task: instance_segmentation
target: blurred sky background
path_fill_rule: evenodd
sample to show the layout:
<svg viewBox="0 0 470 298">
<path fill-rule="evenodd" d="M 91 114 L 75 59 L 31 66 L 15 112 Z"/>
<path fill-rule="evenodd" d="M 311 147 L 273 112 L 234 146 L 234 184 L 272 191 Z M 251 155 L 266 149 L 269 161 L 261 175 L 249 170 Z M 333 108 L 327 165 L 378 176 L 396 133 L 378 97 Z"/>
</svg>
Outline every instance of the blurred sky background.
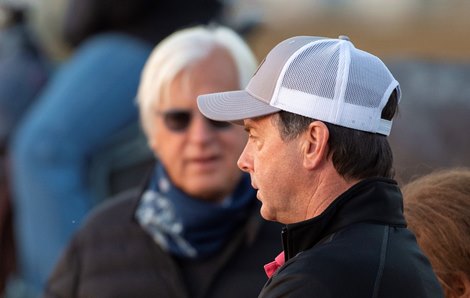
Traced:
<svg viewBox="0 0 470 298">
<path fill-rule="evenodd" d="M 238 1 L 247 12 L 244 16 L 256 18 L 257 14 L 262 24 L 253 41 L 257 53 L 262 54 L 270 49 L 272 44 L 293 35 L 317 35 L 331 37 L 335 37 L 341 34 L 348 35 L 354 43 L 364 50 L 370 51 L 381 57 L 412 57 L 461 60 L 469 61 L 470 43 L 468 39 L 470 27 L 470 1 L 466 0 L 350 0 L 245 0 Z"/>
<path fill-rule="evenodd" d="M 250 27 L 245 36 L 260 60 L 279 42 L 294 35 L 311 35 L 331 37 L 347 35 L 356 46 L 381 57 L 401 83 L 403 95 L 400 111 L 390 138 L 395 155 L 398 182 L 405 182 L 414 176 L 442 167 L 459 166 L 470 166 L 470 140 L 469 136 L 470 118 L 470 1 L 466 0 L 276 0 L 223 0 L 228 6 L 224 19 L 235 27 Z M 64 59 L 69 52 L 60 41 L 61 14 L 66 0 L 0 0 L 6 2 L 28 3 L 32 8 L 32 22 L 53 57 L 58 60 Z"/>
</svg>

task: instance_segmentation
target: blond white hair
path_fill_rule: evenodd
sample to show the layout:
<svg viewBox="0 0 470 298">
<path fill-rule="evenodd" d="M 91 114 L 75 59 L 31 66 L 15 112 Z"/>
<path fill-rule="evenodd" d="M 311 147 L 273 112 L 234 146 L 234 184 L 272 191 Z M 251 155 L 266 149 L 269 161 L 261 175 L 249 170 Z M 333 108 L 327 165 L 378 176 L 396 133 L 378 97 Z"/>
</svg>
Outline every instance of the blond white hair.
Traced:
<svg viewBox="0 0 470 298">
<path fill-rule="evenodd" d="M 213 27 L 197 26 L 177 31 L 170 35 L 159 43 L 150 55 L 143 69 L 137 95 L 137 101 L 139 108 L 141 124 L 147 137 L 151 129 L 150 120 L 153 112 L 152 107 L 161 100 L 162 91 L 180 72 L 193 63 L 201 60 L 210 55 L 213 49 L 219 47 L 227 50 L 235 63 L 238 73 L 240 88 L 244 88 L 250 79 L 257 67 L 257 60 L 247 44 L 240 36 L 231 29 L 221 26 Z"/>
</svg>

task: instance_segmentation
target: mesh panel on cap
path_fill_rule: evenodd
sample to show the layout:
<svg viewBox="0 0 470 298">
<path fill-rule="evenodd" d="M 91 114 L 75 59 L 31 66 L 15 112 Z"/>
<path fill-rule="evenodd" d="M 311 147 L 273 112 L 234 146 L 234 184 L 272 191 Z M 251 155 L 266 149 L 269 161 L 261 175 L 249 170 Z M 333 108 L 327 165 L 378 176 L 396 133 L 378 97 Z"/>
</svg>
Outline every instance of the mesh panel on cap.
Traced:
<svg viewBox="0 0 470 298">
<path fill-rule="evenodd" d="M 335 95 L 335 83 L 337 75 L 339 60 L 339 46 L 333 44 L 337 42 L 322 42 L 314 45 L 299 54 L 291 63 L 285 73 L 281 86 L 286 88 L 300 91 L 306 93 L 326 98 L 333 99 Z"/>
<path fill-rule="evenodd" d="M 377 132 L 388 135 L 392 124 L 380 119 L 381 112 L 393 88 L 397 86 L 397 82 L 380 59 L 366 52 L 356 49 L 351 42 L 343 40 L 325 39 L 313 42 L 300 48 L 288 61 L 281 75 L 281 80 L 277 86 L 277 90 L 271 101 L 271 105 L 284 110 L 342 126 L 370 132 Z"/>
<path fill-rule="evenodd" d="M 379 107 L 381 100 L 393 79 L 389 73 L 385 72 L 385 68 L 379 59 L 359 50 L 351 51 L 351 58 L 348 82 L 345 94 L 345 102 L 356 105 L 374 108 Z M 363 83 L 367 81 L 367 85 Z"/>
</svg>

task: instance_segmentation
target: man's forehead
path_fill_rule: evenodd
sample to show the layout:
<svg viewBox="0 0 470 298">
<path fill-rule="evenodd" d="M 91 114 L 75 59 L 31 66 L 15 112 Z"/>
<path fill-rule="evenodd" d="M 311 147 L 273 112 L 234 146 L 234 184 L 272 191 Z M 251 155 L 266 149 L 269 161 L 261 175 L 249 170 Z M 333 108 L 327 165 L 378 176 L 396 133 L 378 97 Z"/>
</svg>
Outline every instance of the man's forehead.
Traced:
<svg viewBox="0 0 470 298">
<path fill-rule="evenodd" d="M 250 127 L 254 125 L 255 125 L 256 122 L 254 118 L 247 118 L 249 119 L 244 119 L 243 121 L 243 125 L 246 127 Z"/>
<path fill-rule="evenodd" d="M 266 115 L 253 118 L 244 119 L 243 122 L 245 128 L 257 128 L 261 126 L 265 126 L 265 123 L 269 122 L 274 115 L 275 114 L 268 114 L 270 115 Z"/>
</svg>

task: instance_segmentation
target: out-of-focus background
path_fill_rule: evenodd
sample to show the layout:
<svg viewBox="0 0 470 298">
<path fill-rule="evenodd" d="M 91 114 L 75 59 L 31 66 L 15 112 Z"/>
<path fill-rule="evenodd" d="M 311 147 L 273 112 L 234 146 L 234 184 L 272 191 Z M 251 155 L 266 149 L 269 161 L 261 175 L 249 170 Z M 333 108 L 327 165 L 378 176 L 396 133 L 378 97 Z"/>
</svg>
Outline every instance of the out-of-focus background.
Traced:
<svg viewBox="0 0 470 298">
<path fill-rule="evenodd" d="M 467 38 L 469 29 L 470 2 L 463 0 L 434 1 L 430 0 L 397 0 L 393 1 L 379 0 L 293 0 L 287 1 L 279 0 L 238 1 L 245 5 L 246 17 L 258 15 L 263 24 L 256 33 L 256 37 L 253 41 L 256 52 L 261 55 L 268 51 L 274 43 L 294 35 L 316 35 L 334 37 L 340 34 L 346 34 L 360 47 L 381 57 L 402 58 L 426 58 L 450 60 L 469 60 L 470 42 Z"/>
<path fill-rule="evenodd" d="M 470 166 L 470 138 L 467 130 L 470 126 L 470 16 L 470 1 L 464 0 L 353 0 L 221 0 L 226 4 L 225 21 L 235 27 L 247 30 L 246 37 L 258 57 L 262 59 L 274 45 L 286 38 L 296 35 L 313 35 L 331 37 L 347 34 L 356 46 L 381 57 L 401 83 L 403 94 L 400 113 L 391 136 L 396 162 L 397 179 L 403 183 L 412 177 L 438 167 L 457 166 Z M 61 43 L 59 29 L 65 0 L 8 0 L 28 3 L 33 7 L 32 12 L 34 25 L 53 57 L 59 60 L 67 56 L 68 49 Z"/>
</svg>

